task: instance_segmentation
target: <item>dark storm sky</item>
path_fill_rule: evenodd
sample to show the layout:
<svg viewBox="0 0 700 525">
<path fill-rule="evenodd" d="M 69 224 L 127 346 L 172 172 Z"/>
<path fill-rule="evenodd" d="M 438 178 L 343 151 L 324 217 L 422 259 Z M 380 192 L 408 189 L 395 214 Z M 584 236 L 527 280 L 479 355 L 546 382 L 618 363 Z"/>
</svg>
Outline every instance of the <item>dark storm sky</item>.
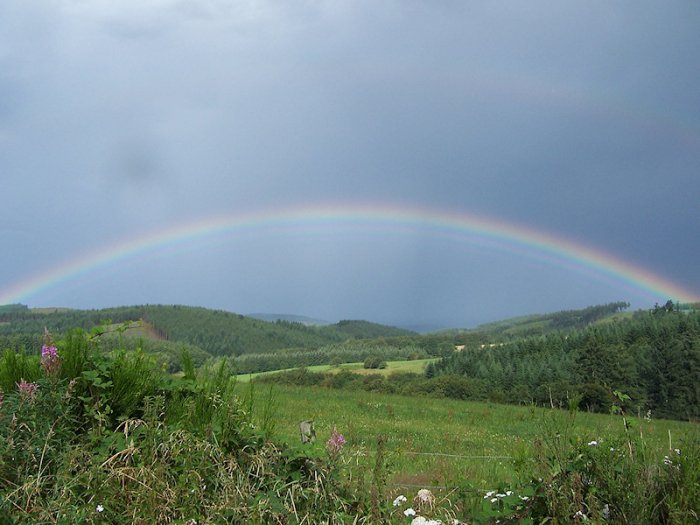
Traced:
<svg viewBox="0 0 700 525">
<path fill-rule="evenodd" d="M 431 231 L 325 227 L 313 235 L 287 227 L 255 236 L 216 236 L 108 264 L 16 298 L 2 292 L 103 247 L 209 217 L 329 205 L 419 208 L 489 217 L 580 243 L 645 269 L 686 289 L 689 294 L 700 295 L 700 5 L 696 2 L 467 2 L 389 1 L 383 2 L 81 1 L 4 0 L 0 8 L 0 296 L 35 306 L 97 307 L 146 303 L 182 303 L 246 312 L 285 312 L 328 319 L 361 318 L 390 323 L 464 326 L 520 314 L 582 307 L 614 300 L 628 300 L 636 307 L 649 307 L 658 298 L 540 259 L 431 236 Z"/>
</svg>

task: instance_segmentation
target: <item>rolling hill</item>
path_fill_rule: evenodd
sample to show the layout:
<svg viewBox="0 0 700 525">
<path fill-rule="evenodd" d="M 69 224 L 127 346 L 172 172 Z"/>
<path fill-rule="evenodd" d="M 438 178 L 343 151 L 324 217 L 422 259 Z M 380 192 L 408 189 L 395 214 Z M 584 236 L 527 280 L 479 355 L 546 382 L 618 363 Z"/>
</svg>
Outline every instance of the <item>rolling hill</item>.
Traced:
<svg viewBox="0 0 700 525">
<path fill-rule="evenodd" d="M 37 310 L 15 305 L 10 305 L 0 311 L 0 346 L 40 348 L 44 326 L 57 335 L 63 334 L 74 328 L 81 328 L 87 331 L 94 330 L 101 326 L 140 321 L 141 329 L 133 335 L 142 338 L 190 345 L 214 356 L 232 356 L 250 353 L 267 353 L 290 348 L 314 348 L 351 339 L 365 339 L 416 335 L 409 331 L 365 321 L 342 321 L 334 325 L 318 326 L 309 326 L 297 321 L 278 320 L 270 322 L 226 311 L 179 305 L 151 305 L 129 306 L 96 310 L 43 309 Z"/>
</svg>

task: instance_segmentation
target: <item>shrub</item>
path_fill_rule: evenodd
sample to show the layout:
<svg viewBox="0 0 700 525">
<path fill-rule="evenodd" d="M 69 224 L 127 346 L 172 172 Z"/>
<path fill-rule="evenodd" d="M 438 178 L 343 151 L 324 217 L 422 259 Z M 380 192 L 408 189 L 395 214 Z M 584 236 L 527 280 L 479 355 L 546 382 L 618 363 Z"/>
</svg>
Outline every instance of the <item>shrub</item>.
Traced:
<svg viewBox="0 0 700 525">
<path fill-rule="evenodd" d="M 383 369 L 387 367 L 386 362 L 379 357 L 375 356 L 371 356 L 366 358 L 363 365 L 365 369 Z"/>
</svg>

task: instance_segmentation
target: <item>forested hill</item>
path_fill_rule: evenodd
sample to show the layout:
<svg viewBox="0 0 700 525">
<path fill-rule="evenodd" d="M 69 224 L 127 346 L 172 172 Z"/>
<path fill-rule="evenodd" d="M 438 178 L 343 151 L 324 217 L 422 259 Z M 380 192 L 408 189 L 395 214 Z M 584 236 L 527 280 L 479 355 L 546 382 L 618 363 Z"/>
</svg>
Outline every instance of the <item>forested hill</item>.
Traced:
<svg viewBox="0 0 700 525">
<path fill-rule="evenodd" d="M 656 416 L 697 420 L 700 416 L 700 312 L 691 309 L 683 311 L 667 303 L 667 307 L 658 307 L 649 312 L 636 312 L 627 318 L 588 326 L 582 329 L 524 338 L 487 345 L 471 346 L 444 359 L 426 371 L 429 377 L 464 378 L 458 384 L 492 400 L 522 403 L 534 401 L 540 404 L 563 406 L 573 403 L 584 409 L 607 411 L 614 402 L 623 402 L 627 409 L 644 414 L 649 410 Z"/>
<path fill-rule="evenodd" d="M 620 301 L 573 310 L 564 310 L 552 313 L 521 316 L 481 325 L 469 331 L 478 333 L 491 338 L 502 339 L 509 339 L 548 334 L 554 332 L 580 329 L 592 324 L 611 319 L 631 316 L 633 314 L 623 312 L 630 307 L 629 303 Z"/>
<path fill-rule="evenodd" d="M 30 309 L 17 304 L 0 308 L 0 337 L 8 347 L 24 346 L 30 348 L 40 345 L 40 338 L 45 326 L 58 336 L 74 328 L 90 330 L 104 323 L 123 323 L 131 321 L 143 321 L 147 326 L 151 335 L 163 340 L 193 345 L 213 355 L 238 355 L 248 353 L 269 352 L 289 348 L 314 348 L 351 339 L 356 339 L 413 335 L 409 331 L 362 321 L 344 321 L 335 325 L 321 326 L 306 326 L 301 323 L 282 321 L 268 322 L 225 311 L 178 305 L 145 305 L 93 310 L 47 309 Z"/>
<path fill-rule="evenodd" d="M 342 320 L 333 326 L 338 332 L 344 334 L 347 338 L 360 339 L 371 339 L 383 337 L 400 337 L 404 336 L 417 335 L 416 333 L 405 329 L 392 327 L 366 321 L 358 320 Z"/>
</svg>

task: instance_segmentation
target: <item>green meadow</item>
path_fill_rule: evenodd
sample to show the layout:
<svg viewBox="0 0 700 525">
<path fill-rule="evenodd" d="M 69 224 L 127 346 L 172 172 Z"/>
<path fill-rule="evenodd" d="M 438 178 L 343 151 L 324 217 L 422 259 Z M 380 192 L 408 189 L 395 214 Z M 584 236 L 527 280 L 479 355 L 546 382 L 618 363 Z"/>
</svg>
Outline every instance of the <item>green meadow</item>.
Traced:
<svg viewBox="0 0 700 525">
<path fill-rule="evenodd" d="M 272 393 L 275 423 L 274 437 L 292 444 L 300 444 L 298 424 L 303 420 L 313 419 L 317 436 L 316 444 L 306 445 L 312 455 L 323 456 L 325 443 L 334 427 L 346 437 L 351 451 L 366 459 L 367 464 L 371 463 L 378 436 L 385 436 L 390 459 L 390 484 L 395 492 L 405 487 L 453 487 L 458 485 L 471 487 L 476 493 L 516 483 L 518 472 L 527 472 L 529 463 L 533 462 L 536 443 L 557 435 L 573 444 L 596 442 L 602 445 L 625 438 L 624 418 L 617 416 L 541 408 L 423 397 L 414 397 L 323 388 L 265 384 L 252 386 L 255 401 L 258 405 Z M 650 454 L 661 462 L 668 450 L 698 435 L 698 425 L 679 421 L 627 418 L 632 433 L 644 440 Z M 251 386 L 238 384 L 240 389 L 249 391 Z"/>
<path fill-rule="evenodd" d="M 391 361 L 386 362 L 386 368 L 380 369 L 366 369 L 363 362 L 347 363 L 339 365 L 317 365 L 305 367 L 309 372 L 319 372 L 338 373 L 344 370 L 359 374 L 378 374 L 387 376 L 393 373 L 423 373 L 426 365 L 431 362 L 438 362 L 438 358 L 427 359 Z M 248 374 L 240 374 L 236 376 L 237 380 L 241 382 L 247 382 L 257 377 L 270 375 L 295 369 L 291 368 L 288 369 L 271 371 Z"/>
</svg>

